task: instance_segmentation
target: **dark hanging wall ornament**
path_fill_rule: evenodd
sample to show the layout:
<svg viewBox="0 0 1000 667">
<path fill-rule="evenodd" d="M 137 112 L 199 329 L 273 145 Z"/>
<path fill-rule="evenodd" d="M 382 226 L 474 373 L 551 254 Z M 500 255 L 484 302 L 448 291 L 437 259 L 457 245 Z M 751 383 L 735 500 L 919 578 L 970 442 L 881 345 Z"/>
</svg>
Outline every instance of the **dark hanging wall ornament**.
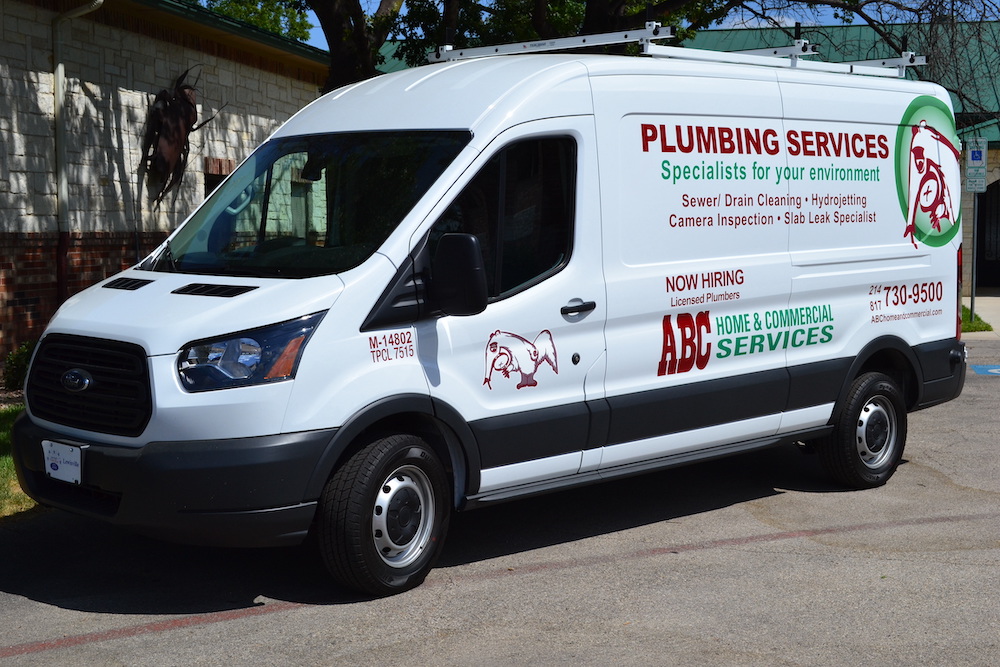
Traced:
<svg viewBox="0 0 1000 667">
<path fill-rule="evenodd" d="M 158 206 L 167 194 L 181 183 L 186 166 L 190 148 L 189 141 L 190 135 L 212 120 L 214 115 L 199 125 L 196 103 L 197 93 L 195 86 L 185 82 L 192 68 L 190 68 L 175 79 L 172 89 L 163 89 L 157 93 L 149 109 L 143 144 L 143 161 L 141 167 L 140 178 L 144 177 L 149 193 Z"/>
</svg>

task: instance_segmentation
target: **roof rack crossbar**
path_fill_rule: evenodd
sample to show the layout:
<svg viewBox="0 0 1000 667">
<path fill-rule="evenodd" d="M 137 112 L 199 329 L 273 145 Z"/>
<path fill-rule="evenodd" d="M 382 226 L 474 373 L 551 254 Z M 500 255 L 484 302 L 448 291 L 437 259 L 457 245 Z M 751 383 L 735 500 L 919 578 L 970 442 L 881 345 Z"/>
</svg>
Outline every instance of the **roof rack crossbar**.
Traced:
<svg viewBox="0 0 1000 667">
<path fill-rule="evenodd" d="M 912 66 L 921 66 L 927 64 L 927 56 L 917 56 L 913 51 L 903 51 L 898 58 L 879 59 L 859 61 L 852 61 L 848 64 L 862 66 L 869 66 L 885 68 L 896 68 L 899 78 L 905 77 L 906 68 Z"/>
<path fill-rule="evenodd" d="M 801 39 L 796 39 L 793 45 L 782 47 L 766 48 L 726 52 L 738 54 L 777 57 L 788 57 L 793 60 L 803 56 L 818 55 L 818 45 L 812 44 L 807 40 Z"/>
<path fill-rule="evenodd" d="M 607 45 L 631 43 L 646 44 L 655 39 L 669 39 L 675 37 L 674 27 L 664 26 L 657 22 L 647 22 L 642 29 L 617 32 L 516 43 L 496 46 L 456 49 L 451 45 L 443 45 L 428 55 L 429 62 L 447 62 L 496 55 L 505 55 L 542 52 Z"/>
</svg>

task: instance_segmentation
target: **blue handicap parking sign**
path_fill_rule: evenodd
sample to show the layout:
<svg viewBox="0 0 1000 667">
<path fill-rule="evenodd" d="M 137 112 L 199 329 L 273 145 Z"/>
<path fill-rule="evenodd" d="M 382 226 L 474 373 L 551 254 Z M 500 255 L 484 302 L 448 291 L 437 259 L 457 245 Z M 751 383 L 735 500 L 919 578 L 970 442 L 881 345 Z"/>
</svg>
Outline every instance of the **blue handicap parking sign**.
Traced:
<svg viewBox="0 0 1000 667">
<path fill-rule="evenodd" d="M 976 374 L 991 375 L 1000 377 L 1000 365 L 971 365 L 969 366 Z"/>
</svg>

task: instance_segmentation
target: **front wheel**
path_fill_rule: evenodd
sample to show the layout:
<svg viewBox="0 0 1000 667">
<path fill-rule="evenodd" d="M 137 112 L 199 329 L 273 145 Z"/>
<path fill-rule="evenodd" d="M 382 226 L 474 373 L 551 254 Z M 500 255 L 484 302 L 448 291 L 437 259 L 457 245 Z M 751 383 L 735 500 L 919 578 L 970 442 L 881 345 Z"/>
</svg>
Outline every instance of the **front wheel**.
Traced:
<svg viewBox="0 0 1000 667">
<path fill-rule="evenodd" d="M 857 377 L 851 387 L 843 411 L 839 416 L 832 434 L 817 444 L 823 466 L 838 481 L 853 488 L 871 488 L 882 485 L 893 475 L 901 460 L 907 432 L 907 414 L 902 392 L 891 378 L 881 373 L 871 372 Z"/>
<path fill-rule="evenodd" d="M 444 469 L 435 453 L 422 439 L 411 435 L 393 435 L 373 442 L 350 458 L 328 481 L 321 496 L 318 532 L 320 549 L 328 570 L 341 585 L 373 595 L 388 595 L 408 590 L 422 583 L 434 564 L 443 544 L 450 518 L 449 487 Z"/>
</svg>

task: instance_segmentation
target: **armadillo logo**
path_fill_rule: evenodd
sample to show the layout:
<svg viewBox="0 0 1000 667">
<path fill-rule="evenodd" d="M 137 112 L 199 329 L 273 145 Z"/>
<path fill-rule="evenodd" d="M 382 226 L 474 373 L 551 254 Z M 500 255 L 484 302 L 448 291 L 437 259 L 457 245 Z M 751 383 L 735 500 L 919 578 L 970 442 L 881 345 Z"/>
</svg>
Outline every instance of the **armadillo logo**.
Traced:
<svg viewBox="0 0 1000 667">
<path fill-rule="evenodd" d="M 492 389 L 492 379 L 494 371 L 498 371 L 504 378 L 510 378 L 512 374 L 519 374 L 517 389 L 538 386 L 534 377 L 539 368 L 544 364 L 548 364 L 558 375 L 557 353 L 551 333 L 547 329 L 540 332 L 533 342 L 513 333 L 496 330 L 489 338 L 485 352 L 486 370 L 483 384 Z"/>
<path fill-rule="evenodd" d="M 960 218 L 960 144 L 950 109 L 937 98 L 922 96 L 915 99 L 905 112 L 896 136 L 896 181 L 901 211 L 905 217 L 904 236 L 909 238 L 916 248 L 920 242 L 935 247 L 945 245 L 958 233 Z"/>
</svg>

